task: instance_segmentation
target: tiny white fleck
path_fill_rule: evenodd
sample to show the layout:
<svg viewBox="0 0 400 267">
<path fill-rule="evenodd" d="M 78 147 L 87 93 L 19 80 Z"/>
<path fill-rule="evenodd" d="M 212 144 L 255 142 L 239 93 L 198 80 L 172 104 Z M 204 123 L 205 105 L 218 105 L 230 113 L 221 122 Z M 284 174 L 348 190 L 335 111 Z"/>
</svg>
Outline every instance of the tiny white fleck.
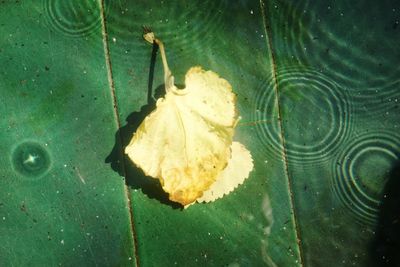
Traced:
<svg viewBox="0 0 400 267">
<path fill-rule="evenodd" d="M 250 14 L 254 14 L 253 10 L 250 10 Z"/>
<path fill-rule="evenodd" d="M 63 246 L 64 244 L 64 240 L 61 240 L 60 242 Z"/>
<path fill-rule="evenodd" d="M 27 159 L 22 163 L 27 164 L 29 163 L 34 164 L 39 157 L 40 156 L 34 155 L 29 154 Z"/>
<path fill-rule="evenodd" d="M 112 40 L 115 44 L 116 41 L 116 38 L 114 37 L 113 36 Z"/>
</svg>

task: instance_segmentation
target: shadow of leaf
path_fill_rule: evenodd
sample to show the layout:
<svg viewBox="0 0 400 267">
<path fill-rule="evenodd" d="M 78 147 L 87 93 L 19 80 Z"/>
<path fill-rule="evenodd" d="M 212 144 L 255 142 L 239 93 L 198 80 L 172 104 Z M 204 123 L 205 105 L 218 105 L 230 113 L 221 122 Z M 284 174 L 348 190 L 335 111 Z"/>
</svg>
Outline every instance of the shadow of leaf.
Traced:
<svg viewBox="0 0 400 267">
<path fill-rule="evenodd" d="M 158 47 L 153 45 L 149 76 L 147 104 L 142 107 L 140 111 L 131 113 L 126 119 L 126 124 L 118 129 L 115 135 L 115 143 L 113 148 L 109 155 L 106 157 L 105 162 L 110 164 L 112 169 L 121 176 L 125 177 L 126 185 L 133 189 L 139 189 L 150 198 L 157 199 L 162 203 L 170 206 L 173 208 L 182 208 L 181 204 L 170 201 L 166 192 L 162 188 L 159 180 L 145 175 L 142 170 L 134 165 L 124 151 L 129 142 L 141 123 L 156 107 L 156 101 L 154 100 L 163 96 L 165 91 L 164 85 L 161 85 L 156 88 L 153 98 L 152 90 L 155 61 L 157 53 Z"/>
</svg>

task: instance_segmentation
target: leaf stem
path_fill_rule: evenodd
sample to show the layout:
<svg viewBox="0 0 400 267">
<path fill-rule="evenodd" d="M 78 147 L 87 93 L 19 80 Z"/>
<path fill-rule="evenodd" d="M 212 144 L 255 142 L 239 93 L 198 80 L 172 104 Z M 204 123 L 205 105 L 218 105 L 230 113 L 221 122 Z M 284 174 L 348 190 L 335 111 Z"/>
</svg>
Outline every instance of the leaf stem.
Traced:
<svg viewBox="0 0 400 267">
<path fill-rule="evenodd" d="M 158 45 L 160 50 L 163 64 L 164 71 L 164 75 L 165 89 L 167 93 L 172 90 L 175 85 L 174 84 L 174 78 L 169 68 L 166 56 L 165 49 L 164 45 L 162 41 L 156 38 L 154 32 L 145 30 L 143 37 L 147 42 Z"/>
</svg>

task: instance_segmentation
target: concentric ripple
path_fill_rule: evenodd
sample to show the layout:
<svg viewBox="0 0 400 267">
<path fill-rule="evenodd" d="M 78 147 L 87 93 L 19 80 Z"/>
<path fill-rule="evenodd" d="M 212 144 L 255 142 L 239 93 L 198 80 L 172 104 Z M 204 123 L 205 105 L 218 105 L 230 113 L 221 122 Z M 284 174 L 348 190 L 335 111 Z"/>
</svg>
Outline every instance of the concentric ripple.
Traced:
<svg viewBox="0 0 400 267">
<path fill-rule="evenodd" d="M 348 94 L 336 83 L 327 76 L 317 71 L 305 68 L 292 68 L 278 71 L 278 92 L 279 96 L 285 137 L 286 152 L 290 160 L 303 163 L 310 162 L 314 163 L 328 160 L 347 139 L 352 129 L 351 104 Z M 267 121 L 274 117 L 278 117 L 278 110 L 274 80 L 272 78 L 259 89 L 255 100 L 257 108 L 254 117 L 254 121 Z M 282 141 L 280 123 L 258 123 L 257 128 L 258 135 L 268 150 L 278 156 L 282 154 Z"/>
<path fill-rule="evenodd" d="M 381 3 L 371 10 L 367 2 L 356 2 L 351 8 L 340 3 L 330 4 L 324 1 L 317 2 L 303 1 L 288 4 L 280 1 L 271 3 L 269 7 L 270 14 L 273 14 L 271 26 L 274 50 L 281 64 L 288 62 L 285 64 L 305 64 L 310 65 L 327 73 L 349 91 L 353 99 L 354 112 L 363 114 L 368 113 L 368 118 L 380 119 L 388 113 L 397 112 L 398 106 L 393 101 L 400 101 L 400 67 L 398 60 L 400 53 L 398 46 L 398 36 L 395 32 L 398 22 L 398 15 L 390 2 Z M 360 10 L 366 12 L 364 16 L 358 17 Z"/>
<path fill-rule="evenodd" d="M 99 1 L 95 0 L 85 1 L 74 0 L 70 1 L 56 0 L 43 0 L 43 8 L 48 26 L 65 35 L 71 37 L 81 37 L 89 35 L 101 28 L 101 11 Z"/>
<path fill-rule="evenodd" d="M 374 224 L 378 216 L 379 208 L 380 203 L 383 197 L 383 191 L 387 177 L 394 163 L 400 159 L 400 136 L 397 136 L 393 133 L 379 131 L 359 136 L 346 145 L 346 149 L 341 154 L 333 167 L 335 174 L 332 181 L 333 190 L 335 195 L 356 217 L 361 222 L 367 224 Z"/>
</svg>

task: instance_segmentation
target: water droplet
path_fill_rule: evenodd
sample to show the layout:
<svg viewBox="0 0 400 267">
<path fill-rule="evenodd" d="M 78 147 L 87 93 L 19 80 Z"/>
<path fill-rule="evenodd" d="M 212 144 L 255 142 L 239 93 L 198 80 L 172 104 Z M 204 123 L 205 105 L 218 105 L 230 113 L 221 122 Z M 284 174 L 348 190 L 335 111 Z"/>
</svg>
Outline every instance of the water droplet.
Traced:
<svg viewBox="0 0 400 267">
<path fill-rule="evenodd" d="M 12 155 L 12 161 L 14 170 L 26 177 L 32 178 L 36 178 L 40 177 L 47 172 L 50 166 L 50 157 L 48 153 L 40 144 L 32 142 L 24 142 L 16 147 Z"/>
</svg>

